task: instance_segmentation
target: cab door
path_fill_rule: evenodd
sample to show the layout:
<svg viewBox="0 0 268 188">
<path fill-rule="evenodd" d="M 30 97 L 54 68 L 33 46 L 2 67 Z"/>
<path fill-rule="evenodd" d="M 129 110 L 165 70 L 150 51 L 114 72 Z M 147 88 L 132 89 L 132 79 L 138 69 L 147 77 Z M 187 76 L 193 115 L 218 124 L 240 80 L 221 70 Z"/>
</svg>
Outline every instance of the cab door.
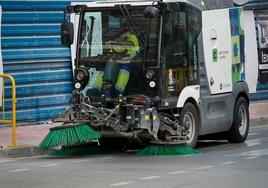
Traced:
<svg viewBox="0 0 268 188">
<path fill-rule="evenodd" d="M 183 5 L 179 10 L 175 9 L 175 10 L 168 11 L 163 15 L 162 42 L 162 57 L 164 57 L 165 61 L 164 65 L 162 66 L 163 76 L 163 83 L 164 87 L 163 92 L 165 106 L 174 107 L 174 109 L 177 105 L 178 98 L 182 90 L 187 86 L 192 85 L 196 85 L 198 82 L 198 77 L 197 52 L 195 43 L 199 32 L 201 28 L 201 22 L 199 22 L 201 17 L 199 12 L 193 8 L 189 6 Z"/>
<path fill-rule="evenodd" d="M 188 84 L 186 77 L 188 70 L 187 63 L 186 43 L 184 34 L 186 34 L 186 27 L 185 23 L 186 17 L 185 12 L 170 11 L 165 14 L 163 18 L 163 27 L 162 55 L 165 59 L 165 64 L 162 65 L 163 79 L 163 89 L 162 93 L 165 99 L 164 106 L 175 106 L 178 98 L 178 96 L 182 89 Z"/>
</svg>

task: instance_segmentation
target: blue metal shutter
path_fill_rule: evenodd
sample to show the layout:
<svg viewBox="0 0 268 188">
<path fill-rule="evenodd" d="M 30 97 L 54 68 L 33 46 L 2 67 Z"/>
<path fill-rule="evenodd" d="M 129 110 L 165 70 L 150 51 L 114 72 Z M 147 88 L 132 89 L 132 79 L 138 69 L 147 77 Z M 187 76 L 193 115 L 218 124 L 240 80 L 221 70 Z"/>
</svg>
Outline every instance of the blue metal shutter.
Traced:
<svg viewBox="0 0 268 188">
<path fill-rule="evenodd" d="M 268 2 L 265 0 L 252 0 L 248 2 L 244 7 L 246 9 L 251 9 L 258 10 L 262 9 L 263 10 L 267 10 L 268 6 Z"/>
<path fill-rule="evenodd" d="M 2 11 L 2 52 L 4 69 L 4 73 L 10 74 L 15 78 L 17 86 L 17 123 L 24 124 L 43 122 L 57 116 L 68 107 L 72 89 L 72 70 L 70 56 L 70 51 L 69 47 L 62 46 L 60 42 L 60 24 L 63 20 L 63 9 L 71 3 L 67 1 L 1 1 Z M 11 86 L 9 81 L 6 81 L 6 86 L 5 93 L 7 98 L 6 103 L 7 118 L 10 118 L 11 100 Z"/>
</svg>

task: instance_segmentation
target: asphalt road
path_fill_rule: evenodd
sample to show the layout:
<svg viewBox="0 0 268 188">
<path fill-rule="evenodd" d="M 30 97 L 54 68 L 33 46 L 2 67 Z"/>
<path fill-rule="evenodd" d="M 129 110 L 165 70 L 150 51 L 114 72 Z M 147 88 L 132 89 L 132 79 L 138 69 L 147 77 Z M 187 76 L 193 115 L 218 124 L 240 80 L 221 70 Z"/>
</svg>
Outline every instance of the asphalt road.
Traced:
<svg viewBox="0 0 268 188">
<path fill-rule="evenodd" d="M 90 156 L 71 158 L 54 158 L 47 156 L 42 156 L 25 158 L 7 159 L 0 159 L 0 188 L 67 188 L 107 188 L 111 187 L 134 188 L 192 188 L 196 187 L 201 188 L 220 188 L 233 187 L 250 188 L 267 187 L 268 183 L 268 126 L 251 129 L 247 141 L 243 144 L 230 144 L 223 142 L 208 141 L 199 143 L 199 149 L 203 154 L 192 156 L 152 157 L 140 157 L 131 152 L 106 155 Z"/>
</svg>

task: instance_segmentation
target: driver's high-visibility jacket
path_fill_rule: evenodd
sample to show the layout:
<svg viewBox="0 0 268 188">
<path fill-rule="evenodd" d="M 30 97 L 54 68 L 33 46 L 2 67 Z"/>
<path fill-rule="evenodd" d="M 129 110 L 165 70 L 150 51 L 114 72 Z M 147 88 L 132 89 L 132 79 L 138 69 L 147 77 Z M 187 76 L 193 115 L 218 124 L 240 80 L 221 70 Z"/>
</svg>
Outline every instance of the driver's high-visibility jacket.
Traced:
<svg viewBox="0 0 268 188">
<path fill-rule="evenodd" d="M 122 34 L 116 39 L 116 40 L 111 43 L 109 47 L 110 49 L 110 51 L 109 51 L 111 54 L 116 56 L 114 61 L 116 61 L 116 63 L 129 63 L 132 58 L 138 53 L 140 49 L 138 40 L 137 36 L 129 32 Z"/>
<path fill-rule="evenodd" d="M 96 82 L 92 83 L 90 84 L 92 84 L 91 89 L 96 88 L 94 89 L 100 90 L 102 86 L 103 80 L 107 80 L 114 81 L 116 80 L 115 87 L 116 95 L 122 94 L 124 91 L 128 82 L 130 76 L 130 72 L 129 67 L 127 64 L 130 63 L 132 58 L 136 56 L 140 49 L 138 39 L 136 35 L 132 34 L 128 32 L 121 35 L 114 41 L 109 44 L 110 48 L 110 53 L 114 56 L 112 61 L 108 62 L 107 63 L 103 74 L 99 74 L 97 77 Z M 117 79 L 115 79 L 115 75 L 114 72 L 118 72 L 116 70 L 118 66 L 114 65 L 119 63 L 120 65 L 121 63 L 119 72 L 117 74 Z"/>
</svg>

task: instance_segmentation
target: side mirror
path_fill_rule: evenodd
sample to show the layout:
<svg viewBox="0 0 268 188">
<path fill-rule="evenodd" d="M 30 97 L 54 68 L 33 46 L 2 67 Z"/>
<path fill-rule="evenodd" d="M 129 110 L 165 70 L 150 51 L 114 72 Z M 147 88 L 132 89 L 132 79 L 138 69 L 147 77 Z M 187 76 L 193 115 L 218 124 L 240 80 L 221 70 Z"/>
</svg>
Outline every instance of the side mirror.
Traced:
<svg viewBox="0 0 268 188">
<path fill-rule="evenodd" d="M 149 6 L 145 8 L 144 13 L 143 12 L 144 17 L 149 18 L 155 18 L 159 16 L 160 14 L 160 13 L 159 9 L 154 6 Z"/>
<path fill-rule="evenodd" d="M 63 22 L 61 25 L 61 43 L 64 45 L 69 45 L 73 44 L 74 36 L 74 30 L 73 23 L 69 22 Z"/>
</svg>

